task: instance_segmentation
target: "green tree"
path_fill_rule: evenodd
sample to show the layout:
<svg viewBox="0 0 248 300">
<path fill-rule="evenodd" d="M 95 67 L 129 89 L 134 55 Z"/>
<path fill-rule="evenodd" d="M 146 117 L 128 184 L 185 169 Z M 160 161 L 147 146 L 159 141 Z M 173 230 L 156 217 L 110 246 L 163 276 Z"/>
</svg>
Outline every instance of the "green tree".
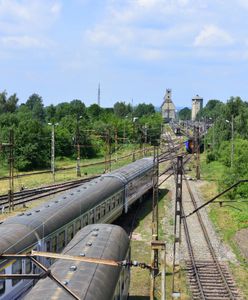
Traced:
<svg viewBox="0 0 248 300">
<path fill-rule="evenodd" d="M 15 132 L 15 145 L 16 165 L 19 170 L 34 170 L 40 168 L 46 168 L 50 163 L 50 135 L 47 129 L 36 119 L 31 118 L 27 121 L 23 119 L 20 122 Z"/>
<path fill-rule="evenodd" d="M 179 111 L 178 114 L 180 120 L 191 120 L 191 109 L 187 108 L 189 107 L 185 107 Z"/>
<path fill-rule="evenodd" d="M 153 105 L 152 104 L 148 104 L 142 103 L 140 104 L 138 104 L 134 109 L 134 116 L 136 117 L 140 117 L 148 115 L 151 115 L 155 113 L 155 109 Z"/>
<path fill-rule="evenodd" d="M 0 93 L 0 114 L 8 112 L 12 113 L 16 111 L 17 107 L 17 104 L 19 100 L 16 95 L 16 94 L 11 95 L 8 99 L 7 94 L 7 93 L 5 90 L 4 92 Z"/>
<path fill-rule="evenodd" d="M 52 104 L 50 105 L 46 107 L 45 106 L 45 111 L 46 121 L 49 122 L 56 122 L 56 107 Z"/>
<path fill-rule="evenodd" d="M 8 92 L 4 91 L 0 93 L 0 114 L 4 113 L 6 111 L 5 108 L 7 100 L 7 93 Z"/>
<path fill-rule="evenodd" d="M 45 122 L 45 114 L 43 102 L 42 97 L 35 93 L 31 95 L 26 102 L 26 106 L 32 111 L 33 117 L 42 122 Z"/>
<path fill-rule="evenodd" d="M 132 109 L 130 104 L 126 104 L 125 102 L 116 102 L 114 105 L 114 114 L 118 117 L 122 118 L 127 116 L 127 115 L 131 113 Z"/>
<path fill-rule="evenodd" d="M 200 120 L 202 119 L 209 120 L 209 119 L 216 120 L 219 116 L 224 114 L 225 104 L 222 102 L 218 100 L 212 99 L 214 100 L 209 100 L 204 108 L 200 110 L 200 111 L 197 115 L 197 119 Z"/>
<path fill-rule="evenodd" d="M 80 100 L 76 99 L 70 102 L 70 114 L 76 116 L 76 117 L 83 116 L 81 117 L 85 118 L 87 117 L 86 108 L 85 104 Z"/>
<path fill-rule="evenodd" d="M 102 115 L 104 110 L 99 106 L 97 104 L 93 104 L 87 108 L 87 112 L 90 118 L 94 120 L 94 119 L 96 120 L 100 119 Z"/>
</svg>

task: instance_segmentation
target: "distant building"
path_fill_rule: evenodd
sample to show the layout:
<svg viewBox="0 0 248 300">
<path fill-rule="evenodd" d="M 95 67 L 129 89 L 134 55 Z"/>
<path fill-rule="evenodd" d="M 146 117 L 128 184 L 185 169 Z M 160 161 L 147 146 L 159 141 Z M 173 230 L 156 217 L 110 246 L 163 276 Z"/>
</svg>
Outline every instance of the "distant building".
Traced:
<svg viewBox="0 0 248 300">
<path fill-rule="evenodd" d="M 191 120 L 194 121 L 195 121 L 197 113 L 203 108 L 203 98 L 198 95 L 197 95 L 193 98 L 192 99 L 192 111 Z"/>
<path fill-rule="evenodd" d="M 166 89 L 166 93 L 164 97 L 164 100 L 161 106 L 161 110 L 163 119 L 165 123 L 167 123 L 171 121 L 176 119 L 176 111 L 174 103 L 172 102 L 171 95 L 171 89 Z"/>
</svg>

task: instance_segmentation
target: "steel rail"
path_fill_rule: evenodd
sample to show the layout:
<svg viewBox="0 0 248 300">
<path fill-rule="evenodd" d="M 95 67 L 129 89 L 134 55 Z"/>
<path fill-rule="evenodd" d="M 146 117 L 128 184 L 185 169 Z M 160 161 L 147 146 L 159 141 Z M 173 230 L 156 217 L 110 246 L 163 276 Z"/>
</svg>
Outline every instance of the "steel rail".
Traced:
<svg viewBox="0 0 248 300">
<path fill-rule="evenodd" d="M 198 287 L 199 291 L 200 291 L 201 299 L 205 299 L 203 287 L 200 279 L 196 264 L 196 261 L 192 244 L 190 236 L 187 222 L 185 217 L 183 206 L 181 207 L 182 213 L 182 220 L 183 222 L 185 235 L 188 249 L 191 262 L 192 266 L 193 266 L 194 274 L 195 274 Z"/>
<path fill-rule="evenodd" d="M 77 187 L 81 185 L 85 182 L 87 182 L 97 177 L 89 178 L 88 178 L 83 181 L 70 185 L 66 184 L 61 184 L 61 186 L 55 188 L 50 190 L 46 190 L 46 188 L 44 191 L 37 193 L 32 194 L 34 195 L 29 195 L 25 197 L 20 197 L 16 199 L 14 197 L 14 205 L 19 205 L 27 203 L 33 201 L 49 196 L 71 189 Z M 0 203 L 0 208 L 5 207 L 3 208 L 8 208 L 9 206 L 8 201 L 4 201 Z M 38 193 L 38 197 L 37 195 Z"/>
<path fill-rule="evenodd" d="M 208 247 L 214 263 L 220 276 L 226 290 L 231 300 L 235 300 L 236 299 L 230 287 L 229 286 L 227 281 L 225 275 L 224 275 L 219 262 L 216 255 L 215 251 L 211 243 L 209 236 L 207 232 L 206 227 L 203 222 L 202 218 L 198 210 L 196 213 L 202 230 Z M 185 180 L 187 187 L 189 193 L 193 204 L 196 209 L 197 205 L 195 198 L 189 185 L 188 181 L 184 175 Z M 186 217 L 182 218 L 185 219 L 185 218 Z"/>
</svg>

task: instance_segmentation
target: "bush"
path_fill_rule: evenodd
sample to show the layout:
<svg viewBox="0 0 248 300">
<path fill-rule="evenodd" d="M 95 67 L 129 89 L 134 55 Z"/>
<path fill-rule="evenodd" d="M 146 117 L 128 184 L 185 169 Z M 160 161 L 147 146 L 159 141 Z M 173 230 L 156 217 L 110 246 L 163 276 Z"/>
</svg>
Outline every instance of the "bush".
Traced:
<svg viewBox="0 0 248 300">
<path fill-rule="evenodd" d="M 206 156 L 206 163 L 208 164 L 216 160 L 217 158 L 215 153 L 211 151 L 212 152 L 208 152 Z"/>
</svg>

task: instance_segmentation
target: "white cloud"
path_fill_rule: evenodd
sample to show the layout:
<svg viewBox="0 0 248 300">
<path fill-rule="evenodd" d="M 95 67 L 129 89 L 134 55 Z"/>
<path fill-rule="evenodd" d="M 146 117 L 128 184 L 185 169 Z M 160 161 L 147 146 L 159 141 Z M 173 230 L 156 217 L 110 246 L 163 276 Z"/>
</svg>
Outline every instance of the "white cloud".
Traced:
<svg viewBox="0 0 248 300">
<path fill-rule="evenodd" d="M 6 36 L 8 37 L 3 37 L 0 39 L 0 43 L 4 46 L 6 47 L 17 48 L 46 48 L 48 44 L 41 40 L 37 38 L 29 36 Z"/>
<path fill-rule="evenodd" d="M 194 41 L 194 46 L 199 47 L 216 47 L 225 46 L 233 44 L 234 41 L 230 34 L 224 30 L 214 25 L 209 25 L 204 27 L 201 31 L 196 37 Z"/>
<path fill-rule="evenodd" d="M 44 48 L 53 44 L 49 39 L 49 30 L 59 16 L 62 6 L 60 0 L 31 0 L 33 1 L 25 0 L 0 0 L 0 35 L 1 45 L 7 48 L 16 48 L 14 47 L 23 48 Z"/>
<path fill-rule="evenodd" d="M 217 0 L 213 4 L 211 1 L 199 0 L 127 0 L 123 2 L 112 0 L 107 0 L 107 5 L 101 19 L 91 28 L 86 31 L 86 37 L 90 45 L 101 51 L 102 48 L 111 48 L 110 51 L 116 55 L 129 57 L 130 59 L 159 60 L 163 61 L 168 57 L 195 57 L 196 51 L 198 56 L 215 58 L 220 57 L 224 46 L 228 51 L 238 52 L 236 45 L 243 45 L 243 32 L 239 29 L 239 35 L 235 34 L 237 18 L 230 18 L 230 23 L 226 22 L 226 17 L 224 14 L 230 9 L 230 5 L 223 0 Z M 218 26 L 211 24 L 213 18 Z M 214 49 L 210 54 L 210 48 Z"/>
</svg>

